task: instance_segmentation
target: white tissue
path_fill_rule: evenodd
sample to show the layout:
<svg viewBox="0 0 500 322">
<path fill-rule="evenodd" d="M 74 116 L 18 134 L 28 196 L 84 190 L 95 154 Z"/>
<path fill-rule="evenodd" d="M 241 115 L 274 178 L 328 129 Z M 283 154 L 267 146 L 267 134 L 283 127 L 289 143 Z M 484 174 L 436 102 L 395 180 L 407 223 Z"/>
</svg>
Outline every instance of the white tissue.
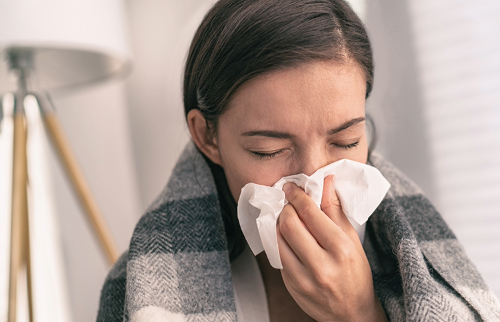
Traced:
<svg viewBox="0 0 500 322">
<path fill-rule="evenodd" d="M 343 159 L 328 165 L 318 170 L 309 177 L 304 174 L 293 175 L 282 178 L 271 187 L 250 183 L 243 187 L 239 198 L 237 211 L 240 225 L 248 244 L 255 256 L 264 250 L 273 268 L 283 269 L 281 262 L 277 243 L 276 224 L 283 207 L 288 203 L 282 190 L 283 185 L 288 182 L 292 182 L 303 188 L 319 208 L 320 206 L 323 192 L 324 178 L 329 175 L 335 175 L 335 189 L 344 213 L 357 232 L 362 243 L 364 237 L 365 223 L 381 202 L 390 187 L 389 183 L 377 169 L 368 165 L 350 160 Z"/>
</svg>

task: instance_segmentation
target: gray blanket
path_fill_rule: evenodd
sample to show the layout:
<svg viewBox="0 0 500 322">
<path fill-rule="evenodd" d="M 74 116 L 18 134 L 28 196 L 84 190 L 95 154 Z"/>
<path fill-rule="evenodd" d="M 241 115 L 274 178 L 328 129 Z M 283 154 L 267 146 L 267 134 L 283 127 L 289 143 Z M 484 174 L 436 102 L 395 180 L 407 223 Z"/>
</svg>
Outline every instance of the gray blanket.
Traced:
<svg viewBox="0 0 500 322">
<path fill-rule="evenodd" d="M 237 321 L 226 238 L 214 181 L 208 166 L 193 144 L 189 143 L 178 161 L 166 188 L 137 224 L 128 251 L 123 254 L 109 273 L 102 290 L 97 321 Z M 418 188 L 388 162 L 373 154 L 371 161 L 391 183 L 392 187 L 382 203 L 368 221 L 364 247 L 372 269 L 375 289 L 390 320 L 395 321 L 500 321 L 500 304 L 485 284 L 454 235 L 440 216 Z"/>
</svg>

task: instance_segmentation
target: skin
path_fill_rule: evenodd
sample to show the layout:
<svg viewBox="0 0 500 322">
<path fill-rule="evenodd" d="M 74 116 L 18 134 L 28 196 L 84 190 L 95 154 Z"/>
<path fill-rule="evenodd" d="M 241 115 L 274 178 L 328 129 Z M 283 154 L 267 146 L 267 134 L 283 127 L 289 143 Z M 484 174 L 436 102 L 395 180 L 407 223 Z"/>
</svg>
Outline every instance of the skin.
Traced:
<svg viewBox="0 0 500 322">
<path fill-rule="evenodd" d="M 193 140 L 204 154 L 224 169 L 232 195 L 237 200 L 244 185 L 251 182 L 270 186 L 284 176 L 300 173 L 311 175 L 318 169 L 338 160 L 345 159 L 366 163 L 368 150 L 365 126 L 365 103 L 366 81 L 361 69 L 355 62 L 338 63 L 329 61 L 308 63 L 297 67 L 272 72 L 258 76 L 242 85 L 234 95 L 226 112 L 219 117 L 218 133 L 211 133 L 200 111 L 194 109 L 188 113 L 188 123 Z M 266 288 L 271 320 L 304 321 L 313 319 L 317 321 L 387 321 L 386 316 L 374 291 L 371 271 L 359 238 L 343 213 L 334 188 L 334 177 L 326 177 L 321 209 L 295 184 L 284 185 L 285 196 L 290 203 L 283 210 L 277 227 L 279 248 L 283 266 L 280 277 L 259 254 L 258 261 Z"/>
</svg>

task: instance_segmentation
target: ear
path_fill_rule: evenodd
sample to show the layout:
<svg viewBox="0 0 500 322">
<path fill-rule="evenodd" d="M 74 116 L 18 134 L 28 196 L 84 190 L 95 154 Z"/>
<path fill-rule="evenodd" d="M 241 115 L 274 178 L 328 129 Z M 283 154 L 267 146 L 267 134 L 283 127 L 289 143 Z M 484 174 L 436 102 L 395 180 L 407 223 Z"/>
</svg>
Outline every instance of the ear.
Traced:
<svg viewBox="0 0 500 322">
<path fill-rule="evenodd" d="M 193 140 L 196 145 L 202 153 L 206 156 L 214 163 L 222 166 L 222 164 L 218 146 L 216 138 L 212 137 L 205 118 L 199 109 L 193 109 L 188 112 L 187 121 L 190 133 Z"/>
</svg>

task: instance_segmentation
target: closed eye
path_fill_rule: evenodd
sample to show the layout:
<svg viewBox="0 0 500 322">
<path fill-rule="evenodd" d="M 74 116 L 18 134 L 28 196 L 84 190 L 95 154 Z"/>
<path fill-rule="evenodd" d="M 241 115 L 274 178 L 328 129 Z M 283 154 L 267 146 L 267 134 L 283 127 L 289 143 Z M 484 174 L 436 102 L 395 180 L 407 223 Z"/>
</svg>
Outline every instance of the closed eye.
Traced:
<svg viewBox="0 0 500 322">
<path fill-rule="evenodd" d="M 345 145 L 337 144 L 332 144 L 335 146 L 340 148 L 345 149 L 347 150 L 355 147 L 359 145 L 359 141 L 349 144 Z"/>
<path fill-rule="evenodd" d="M 284 150 L 278 150 L 278 151 L 267 153 L 253 151 L 249 151 L 260 159 L 270 159 L 275 157 L 282 153 L 283 153 Z"/>
</svg>

